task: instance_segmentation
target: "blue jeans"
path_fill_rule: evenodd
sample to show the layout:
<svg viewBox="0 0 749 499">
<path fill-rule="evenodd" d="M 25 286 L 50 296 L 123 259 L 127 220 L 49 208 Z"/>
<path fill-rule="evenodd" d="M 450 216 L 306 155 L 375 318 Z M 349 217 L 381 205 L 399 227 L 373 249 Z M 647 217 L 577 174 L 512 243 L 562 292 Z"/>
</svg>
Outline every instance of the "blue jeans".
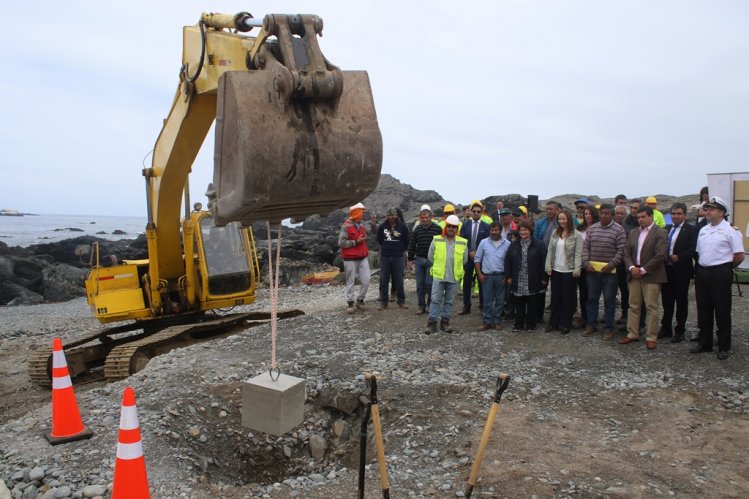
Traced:
<svg viewBox="0 0 749 499">
<path fill-rule="evenodd" d="M 404 279 L 404 265 L 403 256 L 394 257 L 380 255 L 380 304 L 388 304 L 390 278 L 392 277 L 396 293 L 397 304 L 405 304 Z"/>
<path fill-rule="evenodd" d="M 449 320 L 451 316 L 452 306 L 459 287 L 459 283 L 448 282 L 434 279 L 432 284 L 431 301 L 429 308 L 429 321 L 438 322 L 441 317 Z"/>
<path fill-rule="evenodd" d="M 419 308 L 426 308 L 427 304 L 426 295 L 431 294 L 432 282 L 430 271 L 432 264 L 426 257 L 420 257 L 416 256 L 414 261 L 415 265 L 416 286 Z"/>
<path fill-rule="evenodd" d="M 588 293 L 587 310 L 587 325 L 597 329 L 600 296 L 603 292 L 604 300 L 604 316 L 605 328 L 608 330 L 613 330 L 614 326 L 616 303 L 616 294 L 618 283 L 618 279 L 617 274 L 594 272 L 587 272 L 587 289 Z"/>
<path fill-rule="evenodd" d="M 482 284 L 483 290 L 483 322 L 487 324 L 501 324 L 501 318 L 505 301 L 506 287 L 504 283 L 504 274 L 485 274 L 485 279 Z"/>
</svg>

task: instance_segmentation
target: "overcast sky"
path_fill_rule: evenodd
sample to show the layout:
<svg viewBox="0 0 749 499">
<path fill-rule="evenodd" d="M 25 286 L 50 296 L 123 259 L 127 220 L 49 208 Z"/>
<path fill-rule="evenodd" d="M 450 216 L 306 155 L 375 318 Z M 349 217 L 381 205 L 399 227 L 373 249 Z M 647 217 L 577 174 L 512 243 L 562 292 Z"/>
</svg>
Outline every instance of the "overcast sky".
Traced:
<svg viewBox="0 0 749 499">
<path fill-rule="evenodd" d="M 0 31 L 5 63 L 0 88 L 4 97 L 0 134 L 0 207 L 32 212 L 145 216 L 143 160 L 152 149 L 176 88 L 181 58 L 182 26 L 196 23 L 202 11 L 233 13 L 249 9 L 257 18 L 269 13 L 317 13 L 325 22 L 321 48 L 328 59 L 343 69 L 368 70 L 384 144 L 384 171 L 419 189 L 433 189 L 456 203 L 503 193 L 538 194 L 542 199 L 565 192 L 602 195 L 695 194 L 706 182 L 706 173 L 749 171 L 749 11 L 748 1 L 617 1 L 511 0 L 447 2 L 421 1 L 279 1 L 39 2 L 24 2 L 22 18 L 11 16 Z M 213 135 L 211 130 L 192 171 L 192 201 L 203 201 L 205 189 L 212 177 Z"/>
</svg>

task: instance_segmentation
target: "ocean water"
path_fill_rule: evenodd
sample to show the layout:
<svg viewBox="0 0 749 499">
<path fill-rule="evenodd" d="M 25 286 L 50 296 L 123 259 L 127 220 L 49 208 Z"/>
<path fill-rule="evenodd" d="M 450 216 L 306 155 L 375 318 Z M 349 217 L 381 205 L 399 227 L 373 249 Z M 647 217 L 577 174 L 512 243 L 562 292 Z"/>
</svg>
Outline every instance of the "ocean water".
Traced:
<svg viewBox="0 0 749 499">
<path fill-rule="evenodd" d="M 61 215 L 39 214 L 41 215 L 9 216 L 0 216 L 0 240 L 9 246 L 18 246 L 25 247 L 35 244 L 43 244 L 88 235 L 110 240 L 133 239 L 145 231 L 146 217 L 99 216 L 95 215 Z M 126 235 L 112 235 L 115 230 L 125 231 Z M 96 234 L 103 231 L 105 234 Z"/>
</svg>

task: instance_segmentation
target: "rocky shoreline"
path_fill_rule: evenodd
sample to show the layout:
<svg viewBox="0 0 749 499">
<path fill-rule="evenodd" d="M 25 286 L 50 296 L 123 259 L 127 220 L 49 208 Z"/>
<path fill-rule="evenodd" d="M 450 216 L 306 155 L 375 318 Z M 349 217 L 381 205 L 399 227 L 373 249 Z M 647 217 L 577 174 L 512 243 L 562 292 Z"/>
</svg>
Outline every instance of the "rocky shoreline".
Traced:
<svg viewBox="0 0 749 499">
<path fill-rule="evenodd" d="M 11 247 L 0 241 L 0 305 L 23 305 L 63 301 L 86 295 L 84 281 L 87 270 L 88 248 L 94 241 L 98 241 L 101 255 L 115 255 L 120 259 L 147 259 L 146 240 L 142 234 L 138 239 L 113 241 L 91 236 L 83 236 L 53 243 L 32 245 L 27 248 Z M 347 214 L 346 210 L 338 210 L 325 217 L 310 217 L 299 227 L 282 229 L 282 269 L 280 278 L 281 286 L 297 285 L 305 274 L 329 269 L 331 265 L 342 269 L 337 242 L 338 231 Z M 367 209 L 367 216 L 374 213 L 382 221 L 389 207 L 400 208 L 408 222 L 416 221 L 421 204 L 428 204 L 439 214 L 448 201 L 435 191 L 421 191 L 401 182 L 390 175 L 383 174 L 375 191 L 363 201 Z M 267 230 L 264 222 L 253 225 L 263 276 L 267 271 Z M 501 197 L 510 208 L 526 203 L 526 198 L 516 193 L 482 199 L 491 214 L 496 213 L 495 203 Z M 696 202 L 697 195 L 676 197 L 658 194 L 660 206 L 669 206 L 675 201 L 681 201 L 690 206 Z M 568 206 L 581 194 L 568 194 L 550 198 Z M 367 242 L 370 250 L 376 256 L 378 250 L 375 236 L 372 232 Z M 596 203 L 612 200 L 589 195 L 589 199 Z M 277 231 L 274 227 L 272 237 L 277 238 Z M 546 200 L 539 200 L 541 209 Z"/>
</svg>

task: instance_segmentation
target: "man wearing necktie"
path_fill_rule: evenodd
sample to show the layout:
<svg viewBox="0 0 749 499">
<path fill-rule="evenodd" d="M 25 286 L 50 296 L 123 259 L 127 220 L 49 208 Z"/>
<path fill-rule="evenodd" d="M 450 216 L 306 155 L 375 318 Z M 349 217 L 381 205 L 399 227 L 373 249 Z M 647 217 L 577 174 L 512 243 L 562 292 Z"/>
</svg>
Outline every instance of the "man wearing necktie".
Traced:
<svg viewBox="0 0 749 499">
<path fill-rule="evenodd" d="M 667 282 L 663 284 L 661 291 L 663 310 L 660 330 L 657 339 L 670 338 L 672 343 L 678 343 L 684 340 L 685 328 L 688 312 L 688 295 L 690 282 L 693 276 L 693 260 L 695 252 L 698 232 L 695 226 L 686 223 L 687 206 L 683 203 L 675 203 L 671 208 L 672 227 L 666 227 L 669 232 L 668 243 L 668 254 L 666 260 L 666 267 Z M 675 309 L 676 326 L 672 328 L 672 323 Z"/>
<path fill-rule="evenodd" d="M 458 315 L 466 315 L 470 313 L 471 309 L 471 298 L 474 280 L 475 267 L 474 262 L 474 257 L 481 241 L 490 236 L 490 229 L 489 225 L 481 220 L 483 212 L 483 206 L 480 201 L 476 200 L 471 203 L 470 207 L 471 219 L 463 223 L 460 232 L 460 237 L 465 238 L 469 243 L 469 247 L 468 260 L 464 269 L 465 273 L 463 277 L 463 309 Z M 479 303 L 481 308 L 483 305 L 483 291 L 482 286 L 479 286 Z"/>
</svg>

